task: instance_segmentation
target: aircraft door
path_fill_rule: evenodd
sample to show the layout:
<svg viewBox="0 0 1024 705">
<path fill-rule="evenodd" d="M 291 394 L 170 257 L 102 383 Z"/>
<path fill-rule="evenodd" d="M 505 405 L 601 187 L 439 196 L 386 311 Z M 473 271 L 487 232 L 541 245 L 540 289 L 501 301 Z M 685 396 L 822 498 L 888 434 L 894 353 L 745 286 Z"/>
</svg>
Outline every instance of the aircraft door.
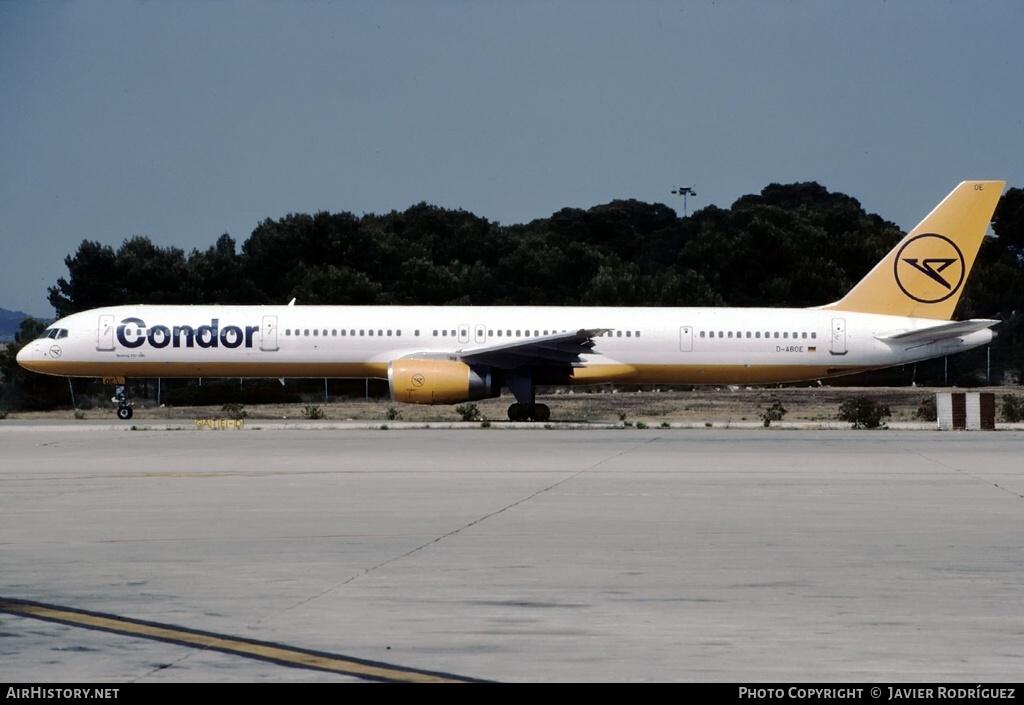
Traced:
<svg viewBox="0 0 1024 705">
<path fill-rule="evenodd" d="M 832 323 L 831 343 L 830 352 L 834 355 L 843 355 L 847 354 L 847 347 L 845 319 L 839 318 L 833 318 Z"/>
<path fill-rule="evenodd" d="M 114 340 L 114 316 L 111 314 L 104 314 L 99 316 L 97 334 L 97 342 L 96 349 L 99 351 L 111 351 L 115 349 Z"/>
<path fill-rule="evenodd" d="M 680 327 L 680 352 L 691 352 L 693 344 L 693 329 L 689 326 Z"/>
<path fill-rule="evenodd" d="M 475 343 L 486 343 L 486 331 L 485 326 L 481 324 L 477 324 L 475 327 Z"/>
<path fill-rule="evenodd" d="M 469 328 L 468 324 L 460 324 L 458 330 L 458 338 L 460 343 L 469 343 Z"/>
<path fill-rule="evenodd" d="M 277 316 L 265 315 L 262 319 L 260 349 L 264 351 L 276 351 L 279 349 L 278 340 L 278 327 Z"/>
</svg>

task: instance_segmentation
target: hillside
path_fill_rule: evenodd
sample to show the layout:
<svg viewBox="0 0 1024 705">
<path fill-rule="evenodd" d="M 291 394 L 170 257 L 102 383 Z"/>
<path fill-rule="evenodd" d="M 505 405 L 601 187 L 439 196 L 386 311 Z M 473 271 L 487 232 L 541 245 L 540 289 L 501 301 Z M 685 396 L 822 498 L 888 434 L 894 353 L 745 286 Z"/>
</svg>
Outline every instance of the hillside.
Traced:
<svg viewBox="0 0 1024 705">
<path fill-rule="evenodd" d="M 31 315 L 20 311 L 12 311 L 4 308 L 0 308 L 0 342 L 9 342 L 13 341 L 15 333 L 19 330 L 20 322 Z"/>
</svg>

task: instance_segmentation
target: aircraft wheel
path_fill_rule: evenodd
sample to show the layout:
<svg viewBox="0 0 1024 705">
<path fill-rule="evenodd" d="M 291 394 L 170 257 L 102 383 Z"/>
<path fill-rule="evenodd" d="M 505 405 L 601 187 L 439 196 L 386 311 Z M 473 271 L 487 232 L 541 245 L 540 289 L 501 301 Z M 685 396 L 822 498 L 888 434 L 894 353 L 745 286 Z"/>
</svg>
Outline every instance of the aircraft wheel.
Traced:
<svg viewBox="0 0 1024 705">
<path fill-rule="evenodd" d="M 132 408 L 127 406 L 123 406 L 118 408 L 117 413 L 118 418 L 122 420 L 128 420 L 132 418 L 133 412 Z"/>
<path fill-rule="evenodd" d="M 534 420 L 541 422 L 547 422 L 550 418 L 550 410 L 548 406 L 543 404 L 534 404 L 533 416 Z"/>
<path fill-rule="evenodd" d="M 510 421 L 517 421 L 522 420 L 521 413 L 521 405 L 517 403 L 512 403 L 508 408 L 508 417 Z"/>
</svg>

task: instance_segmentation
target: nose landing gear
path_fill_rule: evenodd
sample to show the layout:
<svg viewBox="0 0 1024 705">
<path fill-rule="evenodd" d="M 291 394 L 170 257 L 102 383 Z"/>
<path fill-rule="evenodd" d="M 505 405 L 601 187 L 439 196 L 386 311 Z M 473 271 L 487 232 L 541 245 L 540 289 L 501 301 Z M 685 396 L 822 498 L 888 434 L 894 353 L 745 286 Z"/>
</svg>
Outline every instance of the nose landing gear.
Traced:
<svg viewBox="0 0 1024 705">
<path fill-rule="evenodd" d="M 115 396 L 110 400 L 117 404 L 117 415 L 120 420 L 130 420 L 133 416 L 132 403 L 127 394 L 125 383 L 116 384 L 115 391 Z"/>
</svg>

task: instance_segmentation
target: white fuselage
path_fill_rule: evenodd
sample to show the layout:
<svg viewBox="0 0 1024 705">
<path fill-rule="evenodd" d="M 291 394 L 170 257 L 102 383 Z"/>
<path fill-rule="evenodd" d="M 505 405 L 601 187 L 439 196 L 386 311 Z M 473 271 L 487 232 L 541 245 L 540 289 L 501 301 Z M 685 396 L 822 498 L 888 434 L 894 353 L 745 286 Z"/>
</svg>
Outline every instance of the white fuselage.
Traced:
<svg viewBox="0 0 1024 705">
<path fill-rule="evenodd" d="M 389 363 L 401 358 L 428 357 L 456 360 L 474 351 L 563 332 L 587 329 L 607 331 L 593 338 L 595 346 L 571 365 L 547 366 L 537 374 L 538 383 L 591 384 L 609 382 L 680 384 L 764 383 L 819 379 L 912 362 L 971 349 L 993 339 L 988 328 L 934 341 L 905 343 L 876 336 L 934 327 L 944 321 L 819 309 L 711 308 L 301 306 L 136 306 L 107 307 L 71 315 L 51 325 L 49 335 L 25 346 L 17 358 L 24 367 L 42 373 L 82 377 L 374 377 L 387 378 Z"/>
</svg>

